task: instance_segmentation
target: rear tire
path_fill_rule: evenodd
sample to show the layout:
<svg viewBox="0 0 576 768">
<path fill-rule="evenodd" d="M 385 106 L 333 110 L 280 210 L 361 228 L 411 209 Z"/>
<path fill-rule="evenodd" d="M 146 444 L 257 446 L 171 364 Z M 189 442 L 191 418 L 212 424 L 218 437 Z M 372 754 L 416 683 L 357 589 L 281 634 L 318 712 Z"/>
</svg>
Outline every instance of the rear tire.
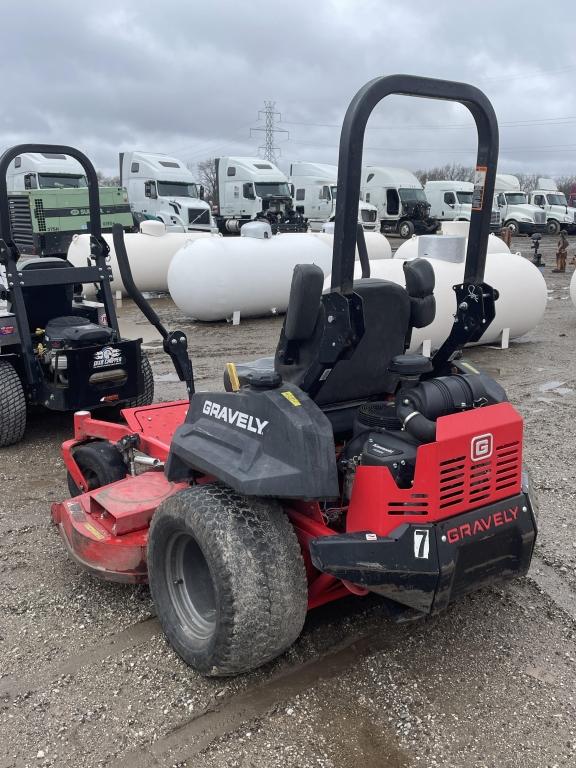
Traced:
<svg viewBox="0 0 576 768">
<path fill-rule="evenodd" d="M 401 222 L 398 228 L 398 231 L 401 238 L 406 239 L 411 238 L 415 230 L 413 222 L 407 220 Z"/>
<path fill-rule="evenodd" d="M 546 229 L 547 233 L 551 235 L 557 235 L 560 231 L 561 227 L 559 222 L 555 220 L 551 220 L 547 222 Z"/>
<path fill-rule="evenodd" d="M 126 477 L 127 469 L 120 453 L 111 443 L 103 440 L 97 440 L 77 448 L 72 454 L 88 483 L 88 490 L 95 490 L 100 487 L 115 482 Z M 69 471 L 67 477 L 68 488 L 72 498 L 85 492 L 77 486 Z"/>
<path fill-rule="evenodd" d="M 152 519 L 148 542 L 148 563 L 150 588 L 160 622 L 171 645 L 184 661 L 204 674 L 215 676 L 234 675 L 254 669 L 282 653 L 298 638 L 303 626 L 307 609 L 307 582 L 302 554 L 293 528 L 278 502 L 245 497 L 217 483 L 189 488 L 162 502 Z"/>
<path fill-rule="evenodd" d="M 144 383 L 142 392 L 135 398 L 122 405 L 121 408 L 131 408 L 140 407 L 152 404 L 154 397 L 154 380 L 152 368 L 148 356 L 142 352 L 141 363 L 142 371 Z"/>
<path fill-rule="evenodd" d="M 25 393 L 19 375 L 10 361 L 6 360 L 0 360 L 0 447 L 5 447 L 18 442 L 23 438 L 26 426 L 27 407 Z"/>
</svg>

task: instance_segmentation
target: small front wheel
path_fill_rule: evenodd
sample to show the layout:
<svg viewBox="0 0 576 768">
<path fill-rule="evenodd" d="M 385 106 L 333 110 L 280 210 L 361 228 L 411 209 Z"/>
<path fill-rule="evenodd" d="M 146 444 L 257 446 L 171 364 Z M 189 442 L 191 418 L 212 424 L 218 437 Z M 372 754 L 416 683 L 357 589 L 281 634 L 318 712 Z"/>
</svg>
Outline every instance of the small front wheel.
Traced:
<svg viewBox="0 0 576 768">
<path fill-rule="evenodd" d="M 79 488 L 69 472 L 67 474 L 67 480 L 69 491 L 73 498 L 87 491 L 96 489 L 122 479 L 127 475 L 127 468 L 118 449 L 108 441 L 102 440 L 96 440 L 79 447 L 73 452 L 73 456 L 89 486 L 85 489 Z"/>
<path fill-rule="evenodd" d="M 546 229 L 547 233 L 551 235 L 557 235 L 560 231 L 561 227 L 559 222 L 555 220 L 550 220 L 547 222 Z"/>
<path fill-rule="evenodd" d="M 148 564 L 150 588 L 160 622 L 169 642 L 184 661 L 206 675 L 234 675 L 251 670 L 278 656 L 294 642 L 301 632 L 307 609 L 307 586 L 303 557 L 293 528 L 278 502 L 245 497 L 217 483 L 190 488 L 175 494 L 162 503 L 152 518 L 148 542 Z"/>
<path fill-rule="evenodd" d="M 513 236 L 516 236 L 520 234 L 520 230 L 518 222 L 514 220 L 510 220 L 508 221 L 507 221 L 505 226 L 506 226 L 510 229 Z"/>
</svg>

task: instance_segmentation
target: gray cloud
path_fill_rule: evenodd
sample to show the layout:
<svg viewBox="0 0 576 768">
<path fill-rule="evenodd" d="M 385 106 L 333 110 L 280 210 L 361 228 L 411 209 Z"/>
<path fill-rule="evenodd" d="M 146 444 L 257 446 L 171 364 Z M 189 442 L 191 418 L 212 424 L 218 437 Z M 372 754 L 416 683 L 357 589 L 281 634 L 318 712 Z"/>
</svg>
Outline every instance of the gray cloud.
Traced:
<svg viewBox="0 0 576 768">
<path fill-rule="evenodd" d="M 291 160 L 303 159 L 336 162 L 340 121 L 355 90 L 376 75 L 400 72 L 468 81 L 484 89 L 493 102 L 501 124 L 501 170 L 563 174 L 576 172 L 576 142 L 571 139 L 576 123 L 576 58 L 573 41 L 573 4 L 555 2 L 553 15 L 537 3 L 484 1 L 474 4 L 437 0 L 432 4 L 361 0 L 293 0 L 280 6 L 263 0 L 242 3 L 232 0 L 153 2 L 149 0 L 100 1 L 96 4 L 54 0 L 0 6 L 0 21 L 3 32 L 3 112 L 0 116 L 0 146 L 32 140 L 74 144 L 88 153 L 99 169 L 115 172 L 118 150 L 134 148 L 171 152 L 192 163 L 216 154 L 255 154 L 262 137 L 249 135 L 265 98 L 275 100 L 290 136 L 277 135 L 283 168 Z M 473 164 L 476 132 L 466 110 L 457 105 L 393 98 L 376 109 L 367 132 L 365 155 L 367 162 L 418 168 L 454 161 Z"/>
</svg>

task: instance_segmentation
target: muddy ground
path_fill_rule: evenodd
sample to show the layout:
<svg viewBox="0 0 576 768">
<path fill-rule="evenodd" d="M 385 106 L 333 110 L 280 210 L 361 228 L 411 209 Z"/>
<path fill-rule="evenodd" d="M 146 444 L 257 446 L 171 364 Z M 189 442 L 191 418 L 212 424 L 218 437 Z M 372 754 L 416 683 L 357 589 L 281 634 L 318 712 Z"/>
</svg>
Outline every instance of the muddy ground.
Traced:
<svg viewBox="0 0 576 768">
<path fill-rule="evenodd" d="M 547 768 L 576 765 L 576 536 L 574 464 L 576 453 L 576 312 L 567 295 L 572 266 L 564 276 L 545 271 L 550 300 L 541 326 L 507 351 L 477 347 L 468 357 L 498 376 L 526 420 L 525 450 L 539 489 L 541 529 L 530 577 L 512 584 L 476 593 L 434 619 L 400 625 L 391 622 L 378 599 L 351 599 L 311 613 L 301 638 L 285 656 L 253 674 L 230 680 L 205 680 L 186 667 L 164 642 L 147 589 L 97 582 L 69 560 L 49 517 L 50 503 L 68 495 L 58 445 L 71 434 L 71 419 L 43 414 L 32 418 L 24 443 L 1 452 L 0 475 L 0 768 L 31 766 L 142 768 L 147 766 L 271 768 L 431 767 L 470 768 Z M 243 322 L 239 325 L 187 325 L 200 389 L 218 384 L 226 360 L 257 357 L 274 349 L 281 322 L 279 318 Z M 121 314 L 144 333 L 151 350 L 158 400 L 183 396 L 183 390 L 130 303 L 126 301 Z M 155 303 L 172 322 L 184 322 L 166 298 Z M 530 241 L 519 237 L 515 247 L 528 253 Z"/>
</svg>

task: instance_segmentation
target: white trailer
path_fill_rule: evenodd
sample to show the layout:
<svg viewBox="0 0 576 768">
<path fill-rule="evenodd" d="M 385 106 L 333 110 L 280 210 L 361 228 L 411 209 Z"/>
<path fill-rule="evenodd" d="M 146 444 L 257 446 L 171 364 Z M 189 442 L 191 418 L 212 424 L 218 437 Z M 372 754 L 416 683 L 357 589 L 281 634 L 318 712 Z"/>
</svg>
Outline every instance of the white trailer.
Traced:
<svg viewBox="0 0 576 768">
<path fill-rule="evenodd" d="M 452 180 L 435 180 L 426 182 L 424 189 L 427 198 L 430 204 L 430 216 L 441 221 L 471 221 L 472 198 L 474 186 L 472 182 Z M 497 207 L 493 207 L 491 219 L 491 231 L 497 231 L 501 225 L 501 216 Z"/>
<path fill-rule="evenodd" d="M 295 162 L 290 165 L 290 179 L 291 191 L 296 211 L 300 213 L 307 218 L 312 231 L 321 231 L 322 224 L 334 218 L 336 212 L 337 194 L 337 166 L 333 165 L 305 162 Z M 359 204 L 358 220 L 366 231 L 376 231 L 379 227 L 376 207 L 361 200 Z"/>
<path fill-rule="evenodd" d="M 430 216 L 430 206 L 422 186 L 414 174 L 407 170 L 399 168 L 372 166 L 366 166 L 362 171 L 361 198 L 366 202 L 376 206 L 381 232 L 398 234 L 405 239 L 409 238 L 414 234 L 433 234 L 440 228 L 439 222 Z"/>
<path fill-rule="evenodd" d="M 520 234 L 532 234 L 536 232 L 542 233 L 546 231 L 546 213 L 537 206 L 529 204 L 527 196 L 521 189 L 518 178 L 508 174 L 497 174 L 495 185 L 495 204 L 499 209 L 503 225 L 509 227 L 515 235 Z"/>
<path fill-rule="evenodd" d="M 84 170 L 79 162 L 67 155 L 55 153 L 23 153 L 15 158 L 10 164 L 7 173 L 7 192 L 15 192 L 36 189 L 56 189 L 87 188 L 87 181 Z"/>
<path fill-rule="evenodd" d="M 263 219 L 269 222 L 274 233 L 281 231 L 307 231 L 307 221 L 294 210 L 287 176 L 272 163 L 259 157 L 216 157 L 216 171 L 218 203 L 215 219 L 220 232 L 237 234 L 245 223 L 258 219 Z"/>
<path fill-rule="evenodd" d="M 558 191 L 556 182 L 550 178 L 539 178 L 537 189 L 529 193 L 529 202 L 533 205 L 538 207 L 544 211 L 546 215 L 546 229 L 549 234 L 555 235 L 559 233 L 561 229 L 565 229 L 568 233 L 573 234 L 576 230 L 576 209 L 568 205 L 568 202 L 564 193 Z"/>
<path fill-rule="evenodd" d="M 203 191 L 193 175 L 180 160 L 164 154 L 135 151 L 120 153 L 120 173 L 121 185 L 126 188 L 131 208 L 137 222 L 152 217 L 164 223 L 168 231 L 211 231 L 215 229 L 209 205 L 203 200 Z"/>
</svg>

